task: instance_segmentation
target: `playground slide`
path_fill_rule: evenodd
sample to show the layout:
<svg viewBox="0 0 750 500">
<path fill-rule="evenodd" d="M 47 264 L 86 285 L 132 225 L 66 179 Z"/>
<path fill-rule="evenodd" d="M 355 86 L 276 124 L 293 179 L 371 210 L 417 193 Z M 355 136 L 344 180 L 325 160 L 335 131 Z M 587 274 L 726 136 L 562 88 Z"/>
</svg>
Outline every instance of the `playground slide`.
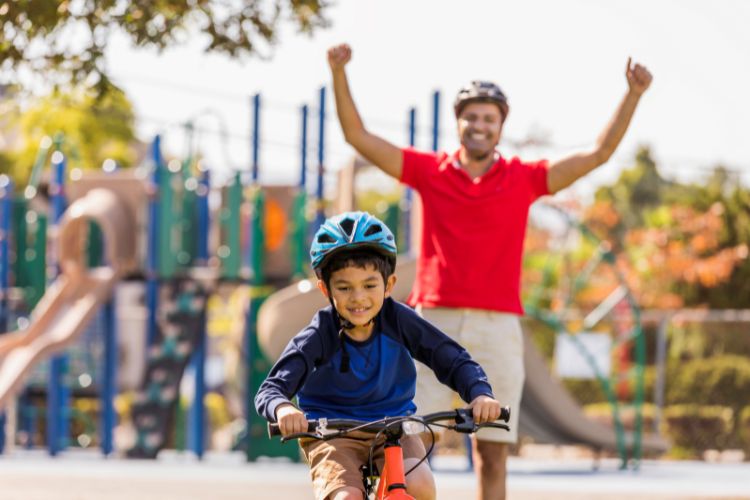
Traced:
<svg viewBox="0 0 750 500">
<path fill-rule="evenodd" d="M 57 241 L 58 257 L 61 274 L 51 285 L 32 313 L 29 327 L 25 330 L 0 335 L 0 410 L 4 407 L 22 383 L 25 375 L 39 362 L 73 342 L 83 331 L 98 309 L 109 297 L 115 284 L 122 274 L 132 268 L 135 258 L 134 217 L 120 197 L 112 191 L 103 189 L 94 189 L 71 204 L 60 222 Z M 96 222 L 103 231 L 108 266 L 87 269 L 84 245 L 91 221 Z"/>
<path fill-rule="evenodd" d="M 589 419 L 584 415 L 580 407 L 557 380 L 552 377 L 542 356 L 526 334 L 525 345 L 525 357 L 526 377 L 521 408 L 520 429 L 521 433 L 529 435 L 539 442 L 555 444 L 581 444 L 609 451 L 617 451 L 616 435 L 612 428 Z M 290 339 L 306 325 L 318 309 L 327 305 L 326 301 L 315 287 L 302 282 L 285 288 L 269 297 L 260 309 L 258 317 L 258 340 L 266 355 L 274 361 L 278 357 Z M 399 280 L 392 296 L 402 301 L 407 296 L 415 275 L 416 267 L 415 261 L 401 258 L 396 272 Z M 667 443 L 656 436 L 644 436 L 642 440 L 642 450 L 647 453 L 658 453 L 667 450 Z M 628 434 L 625 441 L 629 449 L 632 442 L 632 436 Z"/>
<path fill-rule="evenodd" d="M 545 361 L 527 334 L 524 341 L 524 361 L 526 373 L 519 424 L 521 433 L 533 437 L 537 442 L 556 444 L 584 444 L 596 449 L 618 451 L 615 432 L 612 427 L 593 421 L 585 416 L 581 408 L 559 381 L 550 374 Z M 663 453 L 668 449 L 668 443 L 657 435 L 643 435 L 641 442 L 641 450 L 645 453 Z M 624 441 L 626 449 L 631 449 L 633 442 L 632 433 L 626 433 Z"/>
<path fill-rule="evenodd" d="M 85 328 L 101 305 L 107 300 L 117 279 L 116 273 L 109 267 L 95 269 L 84 275 L 73 279 L 63 276 L 54 283 L 35 310 L 29 328 L 21 332 L 13 332 L 0 336 L 0 410 L 23 382 L 24 376 L 33 368 L 36 363 L 61 350 L 76 339 Z"/>
</svg>

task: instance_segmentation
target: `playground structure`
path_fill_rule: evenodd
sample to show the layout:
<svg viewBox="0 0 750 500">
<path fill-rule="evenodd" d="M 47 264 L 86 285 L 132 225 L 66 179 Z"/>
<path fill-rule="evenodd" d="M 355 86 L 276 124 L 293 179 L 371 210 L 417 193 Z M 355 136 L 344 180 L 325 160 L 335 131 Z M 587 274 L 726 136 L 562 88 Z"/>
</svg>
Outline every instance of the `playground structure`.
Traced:
<svg viewBox="0 0 750 500">
<path fill-rule="evenodd" d="M 44 262 L 47 226 L 44 214 L 28 217 L 27 201 L 11 200 L 12 186 L 4 191 L 2 216 L 4 235 L 15 233 L 14 290 L 24 289 L 26 306 L 34 311 L 26 330 L 0 335 L 0 410 L 13 399 L 11 394 L 23 389 L 23 380 L 33 366 L 52 354 L 46 389 L 46 436 L 48 449 L 53 456 L 67 446 L 71 392 L 64 380 L 69 369 L 63 349 L 77 343 L 99 308 L 103 312 L 105 345 L 99 386 L 102 452 L 112 454 L 117 356 L 115 305 L 111 298 L 118 280 L 142 283 L 146 312 L 145 376 L 132 405 L 131 416 L 138 430 L 130 457 L 152 457 L 169 442 L 165 437 L 170 428 L 188 428 L 187 437 L 175 438 L 176 448 L 188 447 L 199 457 L 204 456 L 206 439 L 205 376 L 206 353 L 205 308 L 208 296 L 221 284 L 247 289 L 242 357 L 245 368 L 245 436 L 237 445 L 244 448 L 248 461 L 263 456 L 298 457 L 293 447 L 280 447 L 265 437 L 265 423 L 250 406 L 254 393 L 286 342 L 326 303 L 311 283 L 306 280 L 308 237 L 324 217 L 323 175 L 324 171 L 325 89 L 320 89 L 316 198 L 310 201 L 307 186 L 307 105 L 301 108 L 301 177 L 296 186 L 262 186 L 258 183 L 260 95 L 253 97 L 253 156 L 249 179 L 238 172 L 224 188 L 212 188 L 208 171 L 196 169 L 194 159 L 164 164 L 158 136 L 152 144 L 148 169 L 77 174 L 66 184 L 65 158 L 58 143 L 52 156 L 51 217 L 58 234 L 51 242 L 59 256 L 60 274 L 44 293 L 51 263 Z M 629 458 L 638 461 L 642 450 L 662 451 L 666 444 L 656 437 L 642 437 L 639 429 L 625 434 L 617 420 L 616 401 L 614 427 L 598 425 L 585 418 L 578 406 L 549 373 L 544 360 L 530 343 L 526 349 L 527 376 L 520 430 L 543 442 L 580 443 L 620 453 L 624 465 Z M 391 226 L 405 255 L 415 246 L 419 217 L 419 201 L 407 188 L 401 210 L 394 204 L 379 215 Z M 336 212 L 356 208 L 354 178 L 365 163 L 358 159 L 340 172 L 335 207 Z M 395 298 L 404 300 L 415 273 L 413 258 L 400 258 Z M 181 409 L 179 384 L 187 369 L 194 373 L 193 403 L 187 415 Z M 432 149 L 438 149 L 439 92 L 433 94 Z M 409 111 L 409 144 L 415 145 L 416 111 Z M 4 293 L 0 332 L 9 323 L 8 293 Z M 2 263 L 8 262 L 10 238 L 4 237 L 0 249 Z M 221 193 L 221 208 L 209 206 L 211 189 Z M 33 433 L 34 424 L 19 411 L 22 427 Z M 33 220 L 37 237 L 28 238 L 26 222 Z M 12 290 L 6 273 L 0 283 L 3 292 Z M 41 168 L 35 168 L 32 182 L 39 183 Z M 11 231 L 11 211 L 15 214 L 15 231 Z M 21 395 L 19 410 L 29 402 Z M 132 332 L 117 332 L 120 338 Z"/>
<path fill-rule="evenodd" d="M 99 364 L 106 376 L 94 375 L 94 389 L 101 397 L 101 446 L 105 455 L 112 452 L 117 348 L 114 337 L 118 320 L 112 298 L 116 283 L 123 278 L 128 284 L 139 283 L 142 291 L 134 300 L 145 302 L 145 320 L 140 327 L 146 335 L 145 374 L 132 408 L 137 433 L 134 456 L 154 456 L 165 443 L 152 440 L 155 434 L 165 434 L 176 420 L 189 423 L 188 441 L 193 452 L 202 457 L 206 438 L 204 366 L 206 358 L 205 299 L 212 289 L 224 285 L 245 290 L 251 301 L 246 306 L 248 334 L 241 352 L 248 370 L 246 383 L 257 383 L 268 368 L 253 342 L 252 315 L 275 282 L 286 282 L 304 269 L 307 198 L 306 188 L 307 106 L 302 107 L 302 176 L 298 186 L 259 186 L 258 166 L 260 95 L 254 97 L 253 165 L 250 179 L 237 172 L 226 186 L 212 189 L 221 197 L 221 206 L 209 207 L 209 172 L 197 169 L 193 158 L 166 164 L 161 154 L 159 137 L 154 140 L 146 167 L 125 171 L 67 171 L 62 138 L 43 144 L 22 198 L 14 195 L 13 185 L 4 177 L 1 193 L 3 229 L 0 250 L 2 261 L 0 332 L 17 325 L 18 331 L 0 335 L 0 408 L 11 407 L 8 432 L 13 440 L 17 422 L 26 435 L 36 434 L 38 415 L 46 415 L 45 438 L 50 454 L 55 455 L 67 446 L 70 430 L 71 392 L 81 392 L 67 363 L 66 346 L 85 350 L 80 339 L 102 308 L 107 347 Z M 195 374 L 193 407 L 187 416 L 181 414 L 178 385 L 189 363 Z M 31 407 L 26 384 L 30 374 L 43 379 L 48 371 L 49 383 L 35 384 L 34 392 L 43 395 L 43 406 Z M 50 160 L 53 173 L 49 187 L 51 209 L 37 196 L 44 170 Z M 128 343 L 124 336 L 139 336 L 140 332 L 120 332 L 120 342 Z M 58 221 L 48 233 L 47 219 Z M 133 322 L 121 317 L 119 323 L 133 327 Z M 33 368 L 52 355 L 53 362 Z M 187 336 L 173 333 L 183 327 Z M 178 430 L 184 448 L 185 433 Z M 320 163 L 325 150 L 318 148 Z"/>
</svg>

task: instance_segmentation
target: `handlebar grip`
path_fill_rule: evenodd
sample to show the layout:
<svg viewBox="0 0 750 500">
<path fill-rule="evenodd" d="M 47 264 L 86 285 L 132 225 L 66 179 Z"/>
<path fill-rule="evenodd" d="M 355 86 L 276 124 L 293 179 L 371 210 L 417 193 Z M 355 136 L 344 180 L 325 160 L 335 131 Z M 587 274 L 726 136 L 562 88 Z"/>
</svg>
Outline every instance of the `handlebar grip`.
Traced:
<svg viewBox="0 0 750 500">
<path fill-rule="evenodd" d="M 267 429 L 269 438 L 280 436 L 281 434 L 279 426 L 277 423 L 270 423 L 270 421 L 267 425 Z"/>
<path fill-rule="evenodd" d="M 498 420 L 500 420 L 504 422 L 508 422 L 510 419 L 511 413 L 511 409 L 509 406 L 505 406 L 501 408 L 500 416 Z"/>
<path fill-rule="evenodd" d="M 270 423 L 270 421 L 267 425 L 267 429 L 269 438 L 281 436 L 281 432 L 278 423 Z M 315 432 L 317 428 L 318 424 L 318 420 L 308 420 L 308 425 L 307 432 Z"/>
</svg>

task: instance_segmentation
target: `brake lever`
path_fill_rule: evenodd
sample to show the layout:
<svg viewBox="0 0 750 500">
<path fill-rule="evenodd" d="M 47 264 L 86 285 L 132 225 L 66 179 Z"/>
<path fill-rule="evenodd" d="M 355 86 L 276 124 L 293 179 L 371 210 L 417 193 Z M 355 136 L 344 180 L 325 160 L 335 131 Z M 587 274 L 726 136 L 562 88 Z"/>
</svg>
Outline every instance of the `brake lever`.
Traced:
<svg viewBox="0 0 750 500">
<path fill-rule="evenodd" d="M 476 426 L 474 422 L 472 413 L 466 409 L 456 409 L 455 426 L 453 428 L 456 432 L 469 434 L 475 432 Z"/>
<path fill-rule="evenodd" d="M 285 443 L 288 441 L 301 438 L 306 438 L 304 437 L 320 440 L 324 439 L 319 434 L 315 433 L 298 433 L 294 434 L 287 435 L 280 438 L 280 442 Z"/>
<path fill-rule="evenodd" d="M 489 427 L 503 429 L 510 432 L 510 428 L 507 424 L 503 424 L 495 422 L 486 422 L 488 423 L 480 424 L 476 425 L 477 429 L 477 430 L 484 427 Z"/>
</svg>

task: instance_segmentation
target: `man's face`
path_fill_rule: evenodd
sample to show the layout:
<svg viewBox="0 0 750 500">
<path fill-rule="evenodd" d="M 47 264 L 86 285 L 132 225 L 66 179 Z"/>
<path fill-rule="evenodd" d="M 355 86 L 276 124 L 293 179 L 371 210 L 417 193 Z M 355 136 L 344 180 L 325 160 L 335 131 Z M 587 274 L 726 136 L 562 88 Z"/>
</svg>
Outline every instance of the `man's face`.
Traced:
<svg viewBox="0 0 750 500">
<path fill-rule="evenodd" d="M 465 105 L 457 119 L 458 131 L 460 142 L 472 160 L 483 160 L 490 156 L 499 142 L 503 123 L 502 115 L 498 106 L 488 102 L 476 102 Z"/>
</svg>

